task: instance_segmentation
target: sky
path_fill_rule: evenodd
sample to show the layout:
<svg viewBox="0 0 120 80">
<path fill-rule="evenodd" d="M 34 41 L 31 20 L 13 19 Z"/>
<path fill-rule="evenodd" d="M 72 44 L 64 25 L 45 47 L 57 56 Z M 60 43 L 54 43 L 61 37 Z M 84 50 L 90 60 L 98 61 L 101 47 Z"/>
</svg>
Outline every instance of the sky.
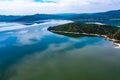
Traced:
<svg viewBox="0 0 120 80">
<path fill-rule="evenodd" d="M 89 13 L 102 12 L 112 10 L 116 10 L 120 9 L 120 0 L 0 0 L 0 15 L 30 15 L 39 13 L 40 14 L 48 14 L 65 13 Z"/>
</svg>

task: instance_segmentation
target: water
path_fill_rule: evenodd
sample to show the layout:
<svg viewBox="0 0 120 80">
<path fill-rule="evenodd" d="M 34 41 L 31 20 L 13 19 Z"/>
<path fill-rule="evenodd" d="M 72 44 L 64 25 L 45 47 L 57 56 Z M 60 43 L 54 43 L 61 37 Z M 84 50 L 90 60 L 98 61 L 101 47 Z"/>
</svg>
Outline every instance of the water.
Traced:
<svg viewBox="0 0 120 80">
<path fill-rule="evenodd" d="M 109 41 L 101 37 L 79 35 L 79 36 L 69 34 L 65 35 L 63 35 L 52 33 L 46 30 L 50 26 L 52 26 L 67 23 L 69 23 L 69 21 L 56 20 L 51 20 L 53 21 L 48 21 L 44 23 L 37 24 L 27 25 L 16 23 L 1 23 L 0 28 L 0 76 L 0 80 L 120 80 L 120 49 L 114 48 L 116 46 Z M 11 27 L 14 26 L 14 28 Z M 8 28 L 3 28 L 6 27 Z"/>
</svg>

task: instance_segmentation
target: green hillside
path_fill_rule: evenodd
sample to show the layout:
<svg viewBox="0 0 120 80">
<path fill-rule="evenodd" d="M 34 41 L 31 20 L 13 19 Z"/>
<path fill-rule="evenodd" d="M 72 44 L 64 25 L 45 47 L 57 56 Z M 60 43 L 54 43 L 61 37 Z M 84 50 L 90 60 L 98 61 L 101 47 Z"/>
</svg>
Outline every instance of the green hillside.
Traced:
<svg viewBox="0 0 120 80">
<path fill-rule="evenodd" d="M 52 27 L 50 27 L 48 29 L 49 31 L 58 32 L 56 31 L 61 32 L 59 31 L 64 32 L 70 32 L 83 34 L 82 33 L 92 34 L 105 35 L 110 38 L 114 38 L 115 39 L 120 40 L 120 28 L 118 27 L 113 26 L 109 25 L 105 25 L 93 24 L 87 24 L 76 22 L 72 23 L 56 26 Z"/>
</svg>

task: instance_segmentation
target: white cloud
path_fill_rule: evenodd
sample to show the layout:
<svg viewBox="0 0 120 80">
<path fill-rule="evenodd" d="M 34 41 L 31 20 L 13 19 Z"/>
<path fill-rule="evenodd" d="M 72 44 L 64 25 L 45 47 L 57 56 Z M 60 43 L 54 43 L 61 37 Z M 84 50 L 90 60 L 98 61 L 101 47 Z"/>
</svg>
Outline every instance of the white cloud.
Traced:
<svg viewBox="0 0 120 80">
<path fill-rule="evenodd" d="M 50 13 L 48 14 L 55 13 L 80 13 L 93 12 L 108 11 L 106 10 L 120 9 L 120 0 L 42 0 L 42 2 L 35 2 L 35 0 L 0 0 L 0 14 L 15 14 L 17 15 L 22 14 L 20 15 L 27 14 L 43 13 Z"/>
</svg>

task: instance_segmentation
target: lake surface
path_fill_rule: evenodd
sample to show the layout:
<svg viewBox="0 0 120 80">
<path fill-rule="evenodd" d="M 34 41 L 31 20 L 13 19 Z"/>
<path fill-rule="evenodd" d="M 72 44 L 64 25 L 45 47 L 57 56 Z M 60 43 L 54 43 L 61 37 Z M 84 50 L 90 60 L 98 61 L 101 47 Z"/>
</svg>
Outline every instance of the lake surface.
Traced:
<svg viewBox="0 0 120 80">
<path fill-rule="evenodd" d="M 111 42 L 101 37 L 89 36 L 85 36 L 81 35 L 76 37 L 75 35 L 71 36 L 72 35 L 62 35 L 49 32 L 47 29 L 49 26 L 53 26 L 68 23 L 72 21 L 58 20 L 50 20 L 43 23 L 38 23 L 28 25 L 16 23 L 5 23 L 1 22 L 0 25 L 0 80 L 120 80 L 120 49 L 114 47 L 116 46 Z"/>
</svg>

